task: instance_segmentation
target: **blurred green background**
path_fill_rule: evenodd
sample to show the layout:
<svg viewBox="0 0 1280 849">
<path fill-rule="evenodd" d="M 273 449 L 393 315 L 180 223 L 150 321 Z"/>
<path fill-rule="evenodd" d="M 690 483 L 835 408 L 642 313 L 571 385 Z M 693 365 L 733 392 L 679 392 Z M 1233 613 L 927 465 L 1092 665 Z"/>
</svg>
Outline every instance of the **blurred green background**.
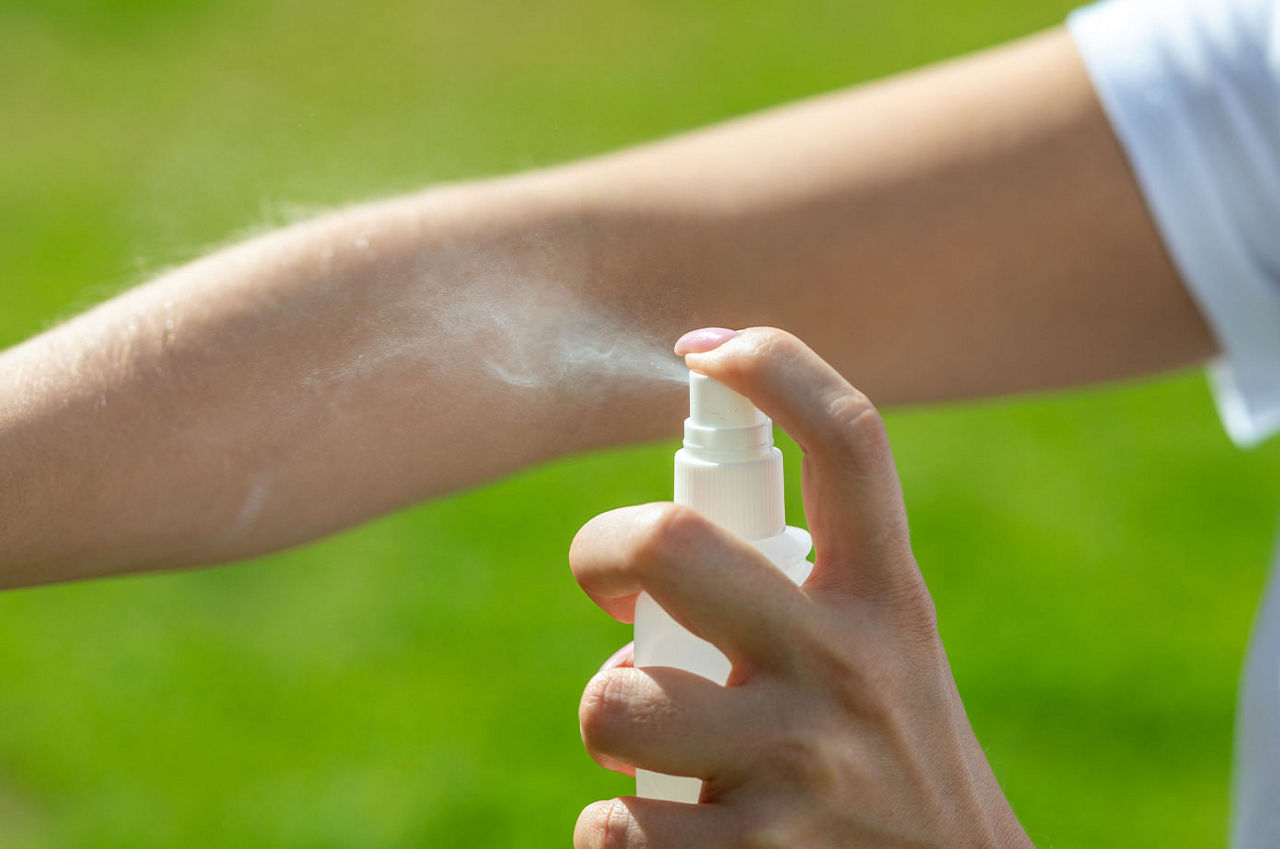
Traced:
<svg viewBox="0 0 1280 849">
<path fill-rule="evenodd" d="M 0 847 L 562 847 L 583 804 L 628 790 L 629 781 L 597 769 L 581 750 L 575 719 L 580 688 L 602 659 L 629 636 L 581 597 L 564 564 L 568 542 L 581 521 L 610 506 L 668 497 L 672 443 L 575 458 L 385 519 L 321 544 L 233 568 L 0 594 Z M 1040 0 L 598 2 L 250 0 L 0 2 L 0 345 L 12 344 L 168 264 L 305 210 L 451 180 L 543 165 L 664 134 L 999 42 L 1061 21 L 1070 4 Z M 1280 447 L 1239 453 L 1223 437 L 1199 375 L 1053 398 L 891 414 L 889 421 L 921 559 L 969 713 L 1018 814 L 1039 846 L 1222 846 L 1227 822 L 1230 738 L 1237 671 L 1272 545 Z"/>
</svg>

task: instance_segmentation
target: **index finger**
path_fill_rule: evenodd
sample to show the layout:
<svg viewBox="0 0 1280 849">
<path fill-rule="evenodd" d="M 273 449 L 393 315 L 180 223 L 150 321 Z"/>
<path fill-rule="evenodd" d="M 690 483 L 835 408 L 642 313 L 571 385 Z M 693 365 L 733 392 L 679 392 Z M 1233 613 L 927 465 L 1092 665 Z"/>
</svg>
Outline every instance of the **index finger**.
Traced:
<svg viewBox="0 0 1280 849">
<path fill-rule="evenodd" d="M 899 482 L 883 423 L 872 402 L 795 336 L 775 328 L 757 327 L 743 330 L 710 349 L 686 353 L 688 367 L 717 380 L 751 400 L 795 439 L 805 453 L 804 475 L 805 507 L 815 545 L 816 566 L 807 586 L 836 585 L 870 591 L 914 575 L 914 568 L 903 568 L 911 562 L 905 511 Z"/>
<path fill-rule="evenodd" d="M 625 622 L 632 619 L 636 594 L 644 590 L 682 626 L 721 649 L 732 661 L 773 668 L 788 661 L 782 638 L 807 612 L 809 599 L 780 571 L 748 543 L 686 507 L 673 504 L 652 504 L 617 509 L 595 517 L 580 530 L 570 549 L 570 566 L 583 589 L 607 612 Z"/>
</svg>

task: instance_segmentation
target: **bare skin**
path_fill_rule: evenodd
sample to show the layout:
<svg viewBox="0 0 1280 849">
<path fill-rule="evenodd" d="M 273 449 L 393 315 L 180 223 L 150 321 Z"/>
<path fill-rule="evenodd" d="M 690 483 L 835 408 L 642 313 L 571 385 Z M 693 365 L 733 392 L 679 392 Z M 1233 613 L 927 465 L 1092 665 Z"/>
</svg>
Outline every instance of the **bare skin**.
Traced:
<svg viewBox="0 0 1280 849">
<path fill-rule="evenodd" d="M 868 86 L 828 95 L 645 147 L 529 175 L 443 189 L 343 211 L 230 248 L 183 267 L 0 355 L 0 587 L 223 562 L 295 545 L 414 501 L 470 485 L 563 452 L 658 436 L 658 423 L 678 417 L 680 392 L 630 375 L 544 376 L 537 389 L 501 380 L 482 361 L 513 324 L 458 323 L 452 305 L 486 299 L 496 305 L 567 296 L 584 306 L 579 323 L 555 328 L 570 335 L 597 321 L 623 322 L 641 336 L 668 340 L 696 324 L 786 325 L 883 405 L 988 395 L 1123 378 L 1202 362 L 1215 344 L 1161 247 L 1136 185 L 1066 33 L 1056 30 L 1003 48 Z M 480 418 L 488 424 L 484 443 L 461 439 Z"/>
<path fill-rule="evenodd" d="M 589 682 L 579 710 L 583 739 L 598 763 L 624 772 L 639 768 L 704 779 L 701 800 L 695 805 L 628 797 L 596 803 L 584 809 L 574 832 L 575 849 L 667 849 L 920 847 L 990 849 L 1032 846 L 1005 799 L 965 714 L 937 629 L 933 604 L 911 550 L 905 508 L 883 422 L 870 402 L 794 336 L 771 328 L 750 328 L 725 342 L 689 352 L 689 365 L 746 395 L 794 437 L 804 452 L 804 508 L 815 546 L 814 571 L 799 588 L 752 547 L 684 506 L 660 503 L 613 510 L 588 522 L 574 540 L 569 559 L 577 579 L 602 608 L 621 621 L 632 622 L 637 592 L 647 591 L 684 626 L 720 647 L 734 664 L 726 687 L 680 670 L 612 665 Z"/>
</svg>

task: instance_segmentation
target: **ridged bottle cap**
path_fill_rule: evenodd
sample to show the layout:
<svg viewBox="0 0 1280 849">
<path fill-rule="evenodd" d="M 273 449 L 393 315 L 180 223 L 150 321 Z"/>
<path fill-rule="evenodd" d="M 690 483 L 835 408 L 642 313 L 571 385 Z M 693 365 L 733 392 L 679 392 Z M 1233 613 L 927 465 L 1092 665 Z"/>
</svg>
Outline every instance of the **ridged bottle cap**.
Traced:
<svg viewBox="0 0 1280 849">
<path fill-rule="evenodd" d="M 690 373 L 690 417 L 686 420 L 684 447 L 675 457 L 675 501 L 690 507 L 720 525 L 749 540 L 756 540 L 777 535 L 785 530 L 784 484 L 781 452 L 773 445 L 772 422 L 747 399 L 717 381 L 700 374 Z"/>
</svg>

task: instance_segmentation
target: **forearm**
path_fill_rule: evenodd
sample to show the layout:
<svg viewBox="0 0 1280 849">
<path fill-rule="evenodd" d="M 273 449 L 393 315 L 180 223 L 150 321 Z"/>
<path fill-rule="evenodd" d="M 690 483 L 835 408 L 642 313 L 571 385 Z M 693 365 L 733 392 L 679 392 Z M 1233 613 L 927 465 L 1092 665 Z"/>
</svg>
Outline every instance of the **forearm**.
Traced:
<svg viewBox="0 0 1280 849">
<path fill-rule="evenodd" d="M 1210 355 L 1213 342 L 1166 256 L 1073 49 L 1060 33 L 884 83 L 828 96 L 635 150 L 513 179 L 453 188 L 349 210 L 222 251 L 135 290 L 0 357 L 0 585 L 19 585 L 139 569 L 187 566 L 258 554 L 318 536 L 403 504 L 470 484 L 566 451 L 657 436 L 678 417 L 679 393 L 655 377 L 656 340 L 669 341 L 690 326 L 772 324 L 792 328 L 879 402 L 892 403 L 972 396 L 1117 378 L 1195 362 Z"/>
<path fill-rule="evenodd" d="M 553 184 L 528 178 L 445 189 L 336 213 L 220 252 L 163 276 L 0 356 L 0 585 L 13 586 L 119 572 L 227 561 L 307 540 L 424 497 L 459 488 L 598 439 L 592 412 L 612 406 L 616 439 L 632 440 L 655 435 L 635 406 L 675 399 L 638 367 L 627 381 L 584 380 L 593 351 L 569 351 L 555 341 L 607 317 L 592 312 L 577 289 L 586 276 L 580 216 L 567 211 Z"/>
<path fill-rule="evenodd" d="M 980 396 L 1124 378 L 1201 362 L 1213 354 L 1214 342 L 1166 254 L 1125 160 L 1067 33 L 1058 30 L 1001 48 L 875 84 L 814 99 L 588 165 L 627 239 L 612 255 L 611 275 L 654 268 L 656 280 L 680 280 L 694 305 L 689 321 L 741 326 L 767 323 L 796 330 L 870 395 L 885 404 Z"/>
</svg>

